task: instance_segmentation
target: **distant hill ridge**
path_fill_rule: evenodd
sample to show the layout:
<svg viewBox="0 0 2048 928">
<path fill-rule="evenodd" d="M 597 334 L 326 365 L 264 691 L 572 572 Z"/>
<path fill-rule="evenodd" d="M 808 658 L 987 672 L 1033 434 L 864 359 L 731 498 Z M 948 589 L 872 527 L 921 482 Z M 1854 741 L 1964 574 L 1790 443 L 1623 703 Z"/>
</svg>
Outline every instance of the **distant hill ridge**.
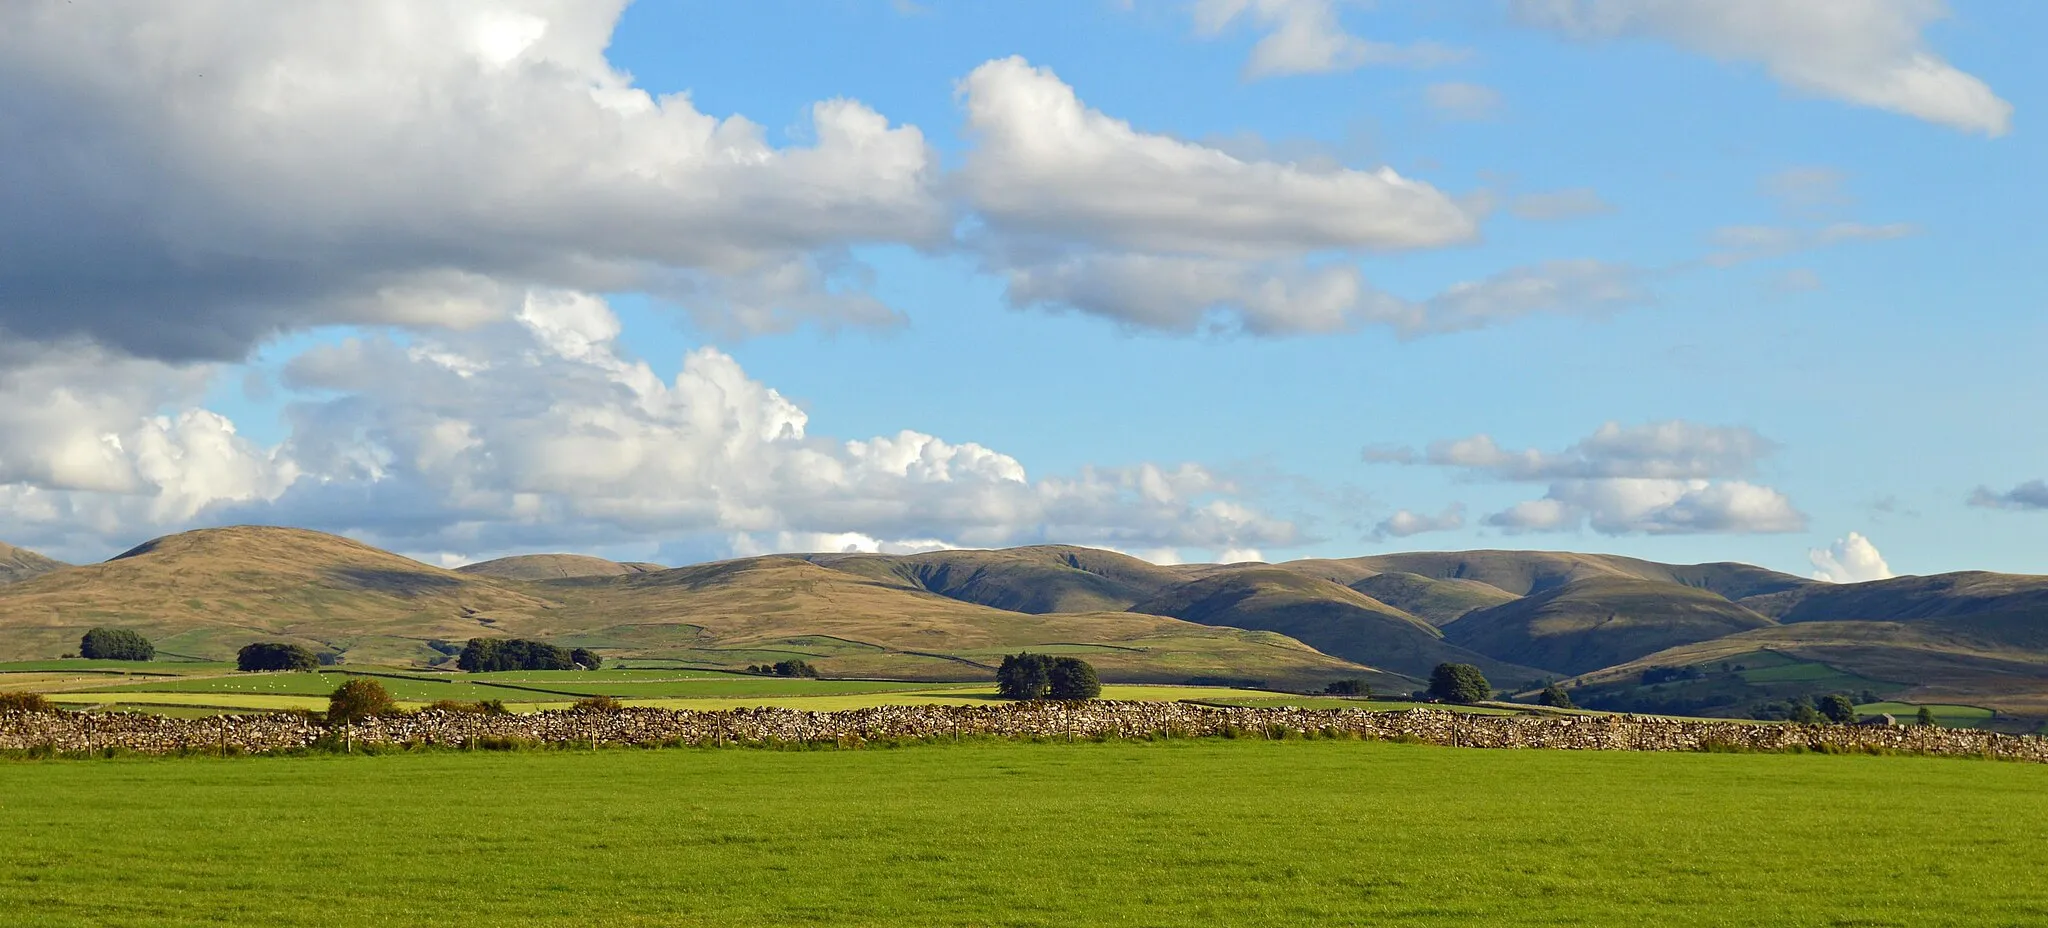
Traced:
<svg viewBox="0 0 2048 928">
<path fill-rule="evenodd" d="M 1648 669 L 1697 667 L 1737 700 L 1747 691 L 1719 665 L 1761 666 L 1757 692 L 1785 692 L 1787 680 L 1838 680 L 1896 695 L 1932 696 L 2048 714 L 2048 577 L 1967 572 L 1835 586 L 1735 562 L 1677 566 L 1612 555 L 1511 551 L 1425 552 L 1259 564 L 1161 566 L 1115 552 L 1061 545 L 900 555 L 825 553 L 755 557 L 673 568 L 565 553 L 521 555 L 445 570 L 341 537 L 292 528 L 237 526 L 156 538 L 101 564 L 70 566 L 0 544 L 0 659 L 49 658 L 72 649 L 85 628 L 109 623 L 143 630 L 167 652 L 224 658 L 251 640 L 283 640 L 338 654 L 345 662 L 438 665 L 448 658 L 432 644 L 482 635 L 526 636 L 627 656 L 722 668 L 801 657 L 830 674 L 930 679 L 984 679 L 1002 655 L 1026 648 L 1085 655 L 1110 681 L 1230 680 L 1312 688 L 1342 677 L 1364 678 L 1383 691 L 1406 692 L 1442 660 L 1476 663 L 1499 685 L 1516 688 L 1556 679 L 1625 690 Z"/>
<path fill-rule="evenodd" d="M 0 585 L 24 580 L 60 569 L 69 565 L 29 550 L 0 542 Z"/>
</svg>

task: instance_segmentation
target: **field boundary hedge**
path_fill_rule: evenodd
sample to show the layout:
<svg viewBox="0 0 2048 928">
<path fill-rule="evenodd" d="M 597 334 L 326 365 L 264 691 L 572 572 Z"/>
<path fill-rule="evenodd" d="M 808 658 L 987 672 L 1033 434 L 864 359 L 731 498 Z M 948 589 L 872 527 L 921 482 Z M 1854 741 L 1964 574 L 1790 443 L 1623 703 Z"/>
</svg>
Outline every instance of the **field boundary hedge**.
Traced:
<svg viewBox="0 0 2048 928">
<path fill-rule="evenodd" d="M 342 740 L 367 746 L 448 747 L 611 745 L 673 746 L 834 744 L 841 745 L 982 737 L 1052 740 L 1208 737 L 1350 737 L 1490 749 L 1894 753 L 2048 762 L 2048 737 L 1929 726 L 1807 725 L 1633 717 L 1484 716 L 1429 709 L 1378 712 L 1361 709 L 1239 708 L 1156 702 L 1093 701 L 1078 703 L 1037 702 L 981 706 L 884 706 L 829 712 L 769 707 L 716 711 L 634 708 L 611 712 L 562 710 L 505 715 L 434 711 L 365 720 L 341 731 L 299 714 L 269 714 L 187 719 L 128 713 L 0 713 L 0 751 L 69 754 L 120 751 L 143 753 L 267 753 L 305 749 Z"/>
</svg>

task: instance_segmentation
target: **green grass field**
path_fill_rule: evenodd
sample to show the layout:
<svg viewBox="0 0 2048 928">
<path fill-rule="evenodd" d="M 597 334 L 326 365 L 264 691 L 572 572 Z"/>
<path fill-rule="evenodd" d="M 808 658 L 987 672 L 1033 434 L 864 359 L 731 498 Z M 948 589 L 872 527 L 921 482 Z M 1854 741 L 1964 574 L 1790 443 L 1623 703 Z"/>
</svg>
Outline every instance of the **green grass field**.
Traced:
<svg viewBox="0 0 2048 928">
<path fill-rule="evenodd" d="M 1995 718 L 1995 713 L 1989 708 L 1964 705 L 1927 704 L 1937 724 L 1947 727 L 1964 728 L 1983 727 Z M 1888 713 L 1901 723 L 1910 724 L 1914 722 L 1921 706 L 1917 704 L 1898 702 L 1880 702 L 1863 704 L 1856 707 L 1859 715 L 1867 717 Z"/>
<path fill-rule="evenodd" d="M 2041 924 L 2048 888 L 2039 871 L 2040 834 L 2048 833 L 2048 766 L 1911 758 L 1465 750 L 1366 742 L 1201 741 L 1064 745 L 991 742 L 858 751 L 666 750 L 0 763 L 0 907 L 35 926 L 738 925 L 1384 925 L 1969 926 Z"/>
</svg>

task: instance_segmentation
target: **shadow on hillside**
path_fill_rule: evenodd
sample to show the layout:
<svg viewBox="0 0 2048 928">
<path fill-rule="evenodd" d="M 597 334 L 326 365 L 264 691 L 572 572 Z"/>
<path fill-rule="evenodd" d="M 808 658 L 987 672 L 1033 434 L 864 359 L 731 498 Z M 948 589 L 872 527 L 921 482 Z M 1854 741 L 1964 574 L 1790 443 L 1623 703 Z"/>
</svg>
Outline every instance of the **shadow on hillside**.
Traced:
<svg viewBox="0 0 2048 928">
<path fill-rule="evenodd" d="M 461 579 L 428 573 L 368 568 L 335 568 L 327 571 L 327 576 L 338 584 L 361 590 L 407 597 L 454 591 L 463 587 Z"/>
</svg>

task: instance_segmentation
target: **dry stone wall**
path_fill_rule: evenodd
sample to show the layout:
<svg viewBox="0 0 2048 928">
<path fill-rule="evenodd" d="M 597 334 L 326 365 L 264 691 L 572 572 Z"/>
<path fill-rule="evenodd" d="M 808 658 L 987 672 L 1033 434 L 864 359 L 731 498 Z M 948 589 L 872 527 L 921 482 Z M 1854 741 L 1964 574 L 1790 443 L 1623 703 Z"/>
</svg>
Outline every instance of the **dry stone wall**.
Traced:
<svg viewBox="0 0 2048 928">
<path fill-rule="evenodd" d="M 1486 716 L 1425 709 L 1392 712 L 1220 707 L 1180 703 L 1100 701 L 1081 703 L 1031 703 L 988 706 L 889 706 L 834 712 L 771 708 L 705 711 L 634 708 L 611 713 L 563 711 L 502 715 L 431 711 L 361 722 L 347 729 L 347 738 L 362 744 L 467 747 L 524 743 L 646 745 L 744 745 L 953 739 L 966 736 L 1053 739 L 1131 738 L 1329 734 L 1475 748 L 1670 751 L 1740 750 L 1771 751 L 1898 752 L 2048 762 L 2048 737 L 1934 727 L 1803 725 L 1629 717 Z M 184 751 L 263 753 L 303 748 L 339 733 L 303 716 L 273 714 L 184 720 L 137 714 L 17 713 L 0 714 L 0 750 L 90 752 L 113 748 L 156 754 Z"/>
</svg>

